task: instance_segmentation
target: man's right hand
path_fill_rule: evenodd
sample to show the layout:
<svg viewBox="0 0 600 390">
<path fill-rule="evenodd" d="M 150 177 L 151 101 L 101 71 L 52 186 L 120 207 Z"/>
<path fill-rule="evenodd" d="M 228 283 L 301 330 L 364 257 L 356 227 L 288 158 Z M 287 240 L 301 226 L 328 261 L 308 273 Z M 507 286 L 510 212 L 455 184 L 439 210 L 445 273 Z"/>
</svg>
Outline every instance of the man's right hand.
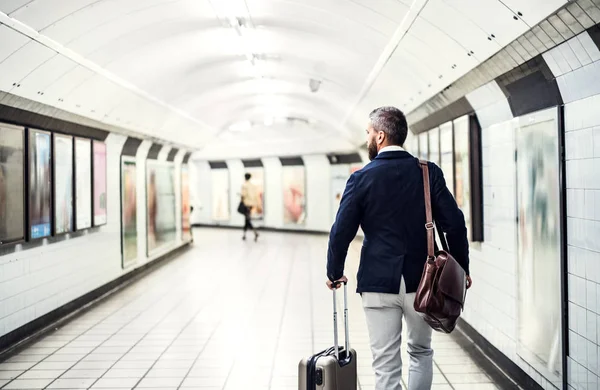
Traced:
<svg viewBox="0 0 600 390">
<path fill-rule="evenodd" d="M 472 285 L 472 280 L 470 276 L 468 274 L 466 277 L 467 283 L 466 288 L 469 289 Z"/>
<path fill-rule="evenodd" d="M 335 289 L 339 288 L 340 284 L 349 282 L 346 276 L 341 276 L 343 277 L 335 281 L 340 283 L 335 287 Z M 332 283 L 329 279 L 326 283 L 328 287 L 330 290 L 334 290 L 334 288 L 333 281 Z"/>
</svg>

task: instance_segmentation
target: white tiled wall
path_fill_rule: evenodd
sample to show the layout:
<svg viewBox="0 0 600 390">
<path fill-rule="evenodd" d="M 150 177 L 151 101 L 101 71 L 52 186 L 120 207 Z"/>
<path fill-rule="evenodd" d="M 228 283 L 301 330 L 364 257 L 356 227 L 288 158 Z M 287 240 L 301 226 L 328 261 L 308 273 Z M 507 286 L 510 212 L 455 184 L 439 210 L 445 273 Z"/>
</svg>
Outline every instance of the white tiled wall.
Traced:
<svg viewBox="0 0 600 390">
<path fill-rule="evenodd" d="M 569 328 L 568 381 L 572 389 L 600 389 L 600 175 L 600 52 L 586 32 L 545 53 L 544 57 L 555 76 L 565 103 L 565 142 L 567 205 Z M 493 82 L 468 95 L 468 99 L 476 111 L 482 127 L 485 243 L 471 248 L 471 268 L 474 279 L 474 287 L 468 294 L 464 319 L 546 389 L 561 387 L 559 383 L 551 384 L 517 355 L 516 304 L 516 224 L 515 201 L 514 128 L 519 125 L 511 118 L 508 102 Z"/>
<path fill-rule="evenodd" d="M 39 247 L 26 249 L 20 245 L 14 253 L 0 256 L 0 337 L 53 310 L 121 276 L 124 272 L 121 268 L 120 219 L 120 153 L 126 137 L 110 134 L 107 139 L 107 191 L 108 207 L 107 224 L 96 229 L 89 230 L 85 235 L 50 244 L 46 241 Z M 145 262 L 145 229 L 138 243 L 144 256 L 138 265 Z M 138 183 L 144 178 L 145 171 L 138 166 Z M 145 210 L 145 200 L 141 205 L 138 198 L 138 210 Z M 138 216 L 145 213 L 138 211 Z M 176 195 L 180 197 L 180 189 Z"/>
<path fill-rule="evenodd" d="M 555 76 L 565 104 L 565 145 L 567 200 L 568 285 L 569 315 L 569 327 L 568 380 L 570 387 L 576 389 L 600 389 L 600 201 L 600 52 L 586 31 L 543 55 Z"/>
<path fill-rule="evenodd" d="M 565 105 L 565 137 L 567 180 L 568 255 L 569 282 L 569 342 L 570 348 L 568 360 L 569 384 L 576 389 L 598 389 L 600 384 L 600 337 L 600 165 L 600 120 L 598 116 L 600 100 L 600 94 Z M 600 77 L 599 71 L 596 77 Z"/>
<path fill-rule="evenodd" d="M 545 389 L 560 388 L 559 384 L 554 385 L 518 356 L 517 351 L 517 314 L 516 275 L 517 249 L 516 198 L 515 132 L 519 121 L 514 119 L 506 97 L 494 81 L 470 94 L 466 97 L 475 109 L 482 128 L 483 197 L 484 205 L 484 242 L 471 244 L 471 271 L 474 281 L 473 288 L 468 291 L 466 307 L 463 318 L 497 348 L 526 372 Z"/>
</svg>

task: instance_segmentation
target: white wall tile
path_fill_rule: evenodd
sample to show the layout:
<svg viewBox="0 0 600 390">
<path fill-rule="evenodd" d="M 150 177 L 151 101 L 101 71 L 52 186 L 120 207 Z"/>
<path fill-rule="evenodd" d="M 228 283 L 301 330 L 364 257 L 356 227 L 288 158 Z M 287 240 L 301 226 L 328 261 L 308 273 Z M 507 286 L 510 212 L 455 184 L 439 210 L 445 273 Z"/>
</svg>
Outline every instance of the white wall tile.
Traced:
<svg viewBox="0 0 600 390">
<path fill-rule="evenodd" d="M 577 37 L 580 42 L 586 51 L 592 61 L 592 62 L 600 61 L 600 52 L 597 46 L 592 39 L 587 31 Z"/>
<path fill-rule="evenodd" d="M 590 341 L 594 343 L 594 345 L 598 344 L 597 335 L 597 314 L 589 310 L 588 310 L 586 314 L 587 327 L 586 332 L 586 338 Z"/>
<path fill-rule="evenodd" d="M 575 70 L 583 66 L 582 65 L 581 63 L 578 59 L 569 42 L 566 42 L 559 46 L 559 48 L 560 52 L 563 56 L 567 62 L 571 70 Z"/>
<path fill-rule="evenodd" d="M 600 158 L 600 127 L 597 127 L 592 130 L 592 137 L 591 141 L 593 152 L 593 157 Z"/>
<path fill-rule="evenodd" d="M 574 38 L 569 40 L 567 43 L 575 54 L 580 64 L 583 66 L 590 64 L 593 61 L 582 44 L 578 36 Z"/>
<path fill-rule="evenodd" d="M 550 54 L 554 59 L 559 69 L 560 75 L 563 75 L 568 73 L 572 71 L 572 69 L 570 66 L 561 49 L 564 44 L 563 44 L 551 50 L 550 49 Z"/>
<path fill-rule="evenodd" d="M 586 272 L 585 276 L 587 280 L 592 281 L 596 283 L 600 283 L 600 253 L 592 251 L 585 251 Z"/>
</svg>

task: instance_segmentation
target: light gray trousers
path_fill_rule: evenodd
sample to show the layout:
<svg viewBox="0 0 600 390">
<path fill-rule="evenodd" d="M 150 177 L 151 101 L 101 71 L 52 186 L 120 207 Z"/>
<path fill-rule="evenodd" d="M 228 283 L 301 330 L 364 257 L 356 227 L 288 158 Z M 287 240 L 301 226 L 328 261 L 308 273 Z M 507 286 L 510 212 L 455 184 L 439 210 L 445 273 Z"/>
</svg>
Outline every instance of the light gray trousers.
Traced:
<svg viewBox="0 0 600 390">
<path fill-rule="evenodd" d="M 368 327 L 373 358 L 373 368 L 375 372 L 376 381 L 375 390 L 402 390 L 401 382 L 402 372 L 401 345 L 402 320 L 404 316 L 407 326 L 407 347 L 410 358 L 408 382 L 408 390 L 430 390 L 432 385 L 433 371 L 433 351 L 431 347 L 432 329 L 413 308 L 415 293 L 407 294 L 403 279 L 399 294 L 369 293 L 362 293 L 362 300 Z"/>
</svg>

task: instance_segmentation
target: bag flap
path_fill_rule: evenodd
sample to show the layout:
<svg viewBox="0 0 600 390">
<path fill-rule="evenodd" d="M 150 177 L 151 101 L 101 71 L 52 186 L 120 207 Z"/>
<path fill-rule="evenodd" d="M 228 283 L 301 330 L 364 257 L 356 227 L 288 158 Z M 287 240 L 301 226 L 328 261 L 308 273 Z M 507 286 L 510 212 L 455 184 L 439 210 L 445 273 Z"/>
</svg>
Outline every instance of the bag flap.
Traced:
<svg viewBox="0 0 600 390">
<path fill-rule="evenodd" d="M 450 254 L 444 251 L 440 251 L 437 255 L 447 257 L 438 281 L 438 288 L 443 294 L 464 305 L 466 293 L 466 274 L 462 267 L 458 263 Z"/>
</svg>

